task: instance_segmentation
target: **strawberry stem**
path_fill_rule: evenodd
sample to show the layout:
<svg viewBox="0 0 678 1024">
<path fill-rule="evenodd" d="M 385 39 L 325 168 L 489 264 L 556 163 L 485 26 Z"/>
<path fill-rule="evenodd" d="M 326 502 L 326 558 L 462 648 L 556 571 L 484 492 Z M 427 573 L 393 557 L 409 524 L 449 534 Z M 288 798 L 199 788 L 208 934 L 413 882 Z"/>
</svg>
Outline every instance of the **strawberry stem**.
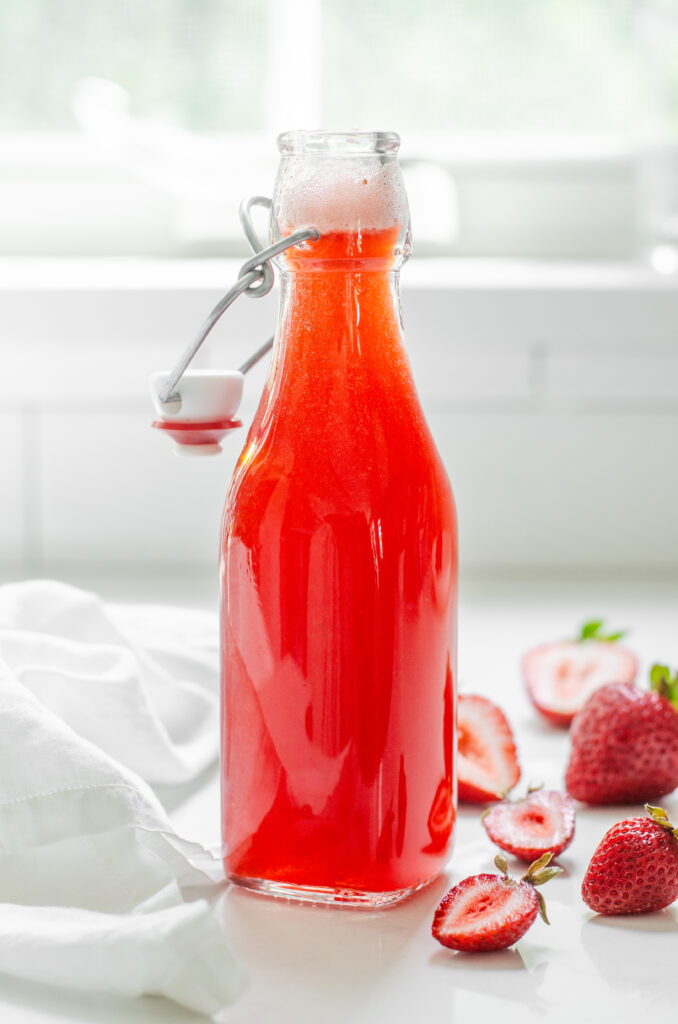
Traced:
<svg viewBox="0 0 678 1024">
<path fill-rule="evenodd" d="M 552 853 L 550 850 L 531 864 L 521 880 L 535 887 L 542 885 L 562 872 L 562 868 L 555 865 L 549 866 L 552 858 Z M 550 924 L 547 916 L 545 902 L 542 894 L 536 890 L 537 901 L 540 915 L 546 924 Z"/>
<path fill-rule="evenodd" d="M 544 854 L 530 865 L 527 872 L 521 877 L 520 882 L 525 882 L 535 887 L 535 893 L 540 915 L 546 924 L 550 925 L 543 896 L 536 888 L 562 872 L 562 868 L 555 866 L 549 866 L 553 853 L 550 851 Z M 504 882 L 512 886 L 517 883 L 508 876 L 508 866 L 506 858 L 502 854 L 497 854 L 494 859 L 494 864 L 502 874 Z"/>
<path fill-rule="evenodd" d="M 505 880 L 508 880 L 508 864 L 506 858 L 501 855 L 502 854 L 497 854 L 494 859 L 494 864 L 502 874 Z"/>
</svg>

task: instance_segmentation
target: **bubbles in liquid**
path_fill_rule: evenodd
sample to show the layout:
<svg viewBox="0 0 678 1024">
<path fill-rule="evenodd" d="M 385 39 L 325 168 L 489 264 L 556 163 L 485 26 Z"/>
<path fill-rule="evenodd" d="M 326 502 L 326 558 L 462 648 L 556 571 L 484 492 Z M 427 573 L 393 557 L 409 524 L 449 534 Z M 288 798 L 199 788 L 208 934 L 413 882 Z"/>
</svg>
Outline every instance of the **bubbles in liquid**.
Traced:
<svg viewBox="0 0 678 1024">
<path fill-rule="evenodd" d="M 363 231 L 384 230 L 403 223 L 408 215 L 406 198 L 399 167 L 395 161 L 385 161 L 378 156 L 352 158 L 348 156 L 331 160 L 307 154 L 288 158 L 285 162 L 274 195 L 275 220 L 287 229 L 312 224 L 322 233 L 352 231 L 359 227 Z"/>
</svg>

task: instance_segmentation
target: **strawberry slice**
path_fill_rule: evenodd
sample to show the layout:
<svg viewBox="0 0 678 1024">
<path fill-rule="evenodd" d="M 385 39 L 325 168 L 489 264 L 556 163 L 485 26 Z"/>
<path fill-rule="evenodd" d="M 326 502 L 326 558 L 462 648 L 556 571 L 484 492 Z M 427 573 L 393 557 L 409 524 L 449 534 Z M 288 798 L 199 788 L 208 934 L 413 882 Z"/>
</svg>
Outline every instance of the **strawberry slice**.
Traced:
<svg viewBox="0 0 678 1024">
<path fill-rule="evenodd" d="M 559 873 L 563 869 L 548 866 L 551 857 L 550 852 L 531 865 L 526 874 L 518 882 L 508 877 L 506 860 L 499 854 L 495 859 L 495 864 L 501 872 L 502 876 L 485 873 L 466 878 L 447 893 L 435 912 L 431 933 L 440 943 L 450 949 L 477 952 L 504 949 L 518 941 L 535 921 L 538 911 L 548 925 L 543 897 L 534 889 Z"/>
<path fill-rule="evenodd" d="M 477 803 L 499 800 L 518 782 L 521 774 L 516 747 L 511 728 L 502 710 L 488 699 L 475 695 L 460 695 L 458 701 L 457 723 L 458 727 L 458 795 L 460 800 Z"/>
<path fill-rule="evenodd" d="M 595 690 L 610 682 L 633 683 L 638 669 L 637 659 L 631 651 L 615 643 L 624 635 L 622 631 L 604 635 L 602 620 L 585 623 L 578 638 L 574 640 L 540 645 L 525 654 L 520 665 L 528 695 L 539 712 L 553 724 L 567 727 Z"/>
<path fill-rule="evenodd" d="M 489 837 L 494 843 L 526 863 L 530 863 L 550 851 L 554 858 L 568 847 L 573 839 L 575 828 L 575 805 L 571 797 L 559 791 L 539 790 L 530 791 L 524 799 L 515 802 L 505 801 L 495 805 L 484 813 L 482 820 Z"/>
</svg>

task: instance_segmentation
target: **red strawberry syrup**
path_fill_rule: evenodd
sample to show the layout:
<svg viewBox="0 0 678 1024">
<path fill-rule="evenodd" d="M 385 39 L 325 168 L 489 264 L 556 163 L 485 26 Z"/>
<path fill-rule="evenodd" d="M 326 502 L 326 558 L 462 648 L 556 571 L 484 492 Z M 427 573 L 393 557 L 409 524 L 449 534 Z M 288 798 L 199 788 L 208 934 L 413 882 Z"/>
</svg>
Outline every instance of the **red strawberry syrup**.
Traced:
<svg viewBox="0 0 678 1024">
<path fill-rule="evenodd" d="M 268 892 L 376 905 L 400 897 L 434 877 L 448 861 L 455 818 L 454 722 L 456 658 L 456 514 L 450 486 L 421 409 L 401 337 L 393 264 L 398 227 L 386 231 L 325 233 L 309 250 L 286 259 L 281 314 L 269 381 L 235 472 L 225 509 L 222 536 L 222 783 L 224 862 L 227 875 L 242 884 Z"/>
</svg>

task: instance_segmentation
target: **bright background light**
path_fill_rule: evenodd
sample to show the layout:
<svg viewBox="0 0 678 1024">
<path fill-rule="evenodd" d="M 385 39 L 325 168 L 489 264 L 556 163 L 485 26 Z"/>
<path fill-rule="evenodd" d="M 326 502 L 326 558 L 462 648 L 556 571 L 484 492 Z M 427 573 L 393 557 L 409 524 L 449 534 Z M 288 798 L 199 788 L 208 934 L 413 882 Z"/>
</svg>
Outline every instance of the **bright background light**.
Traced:
<svg viewBox="0 0 678 1024">
<path fill-rule="evenodd" d="M 146 372 L 171 364 L 236 274 L 246 250 L 236 211 L 243 195 L 270 192 L 277 162 L 275 133 L 295 127 L 398 129 L 412 215 L 416 257 L 403 271 L 403 303 L 408 345 L 421 397 L 459 498 L 465 572 L 676 572 L 678 568 L 678 387 L 678 0 L 151 0 L 25 0 L 0 6 L 0 353 L 3 369 L 0 464 L 6 491 L 0 515 L 0 564 L 15 572 L 72 573 L 75 567 L 213 569 L 219 513 L 241 437 L 218 460 L 188 466 L 175 460 L 164 440 L 149 430 Z M 210 365 L 236 365 L 265 339 L 275 323 L 275 295 L 259 303 L 242 300 L 224 319 L 202 357 Z M 263 383 L 263 367 L 248 384 L 244 415 L 251 416 Z"/>
</svg>

